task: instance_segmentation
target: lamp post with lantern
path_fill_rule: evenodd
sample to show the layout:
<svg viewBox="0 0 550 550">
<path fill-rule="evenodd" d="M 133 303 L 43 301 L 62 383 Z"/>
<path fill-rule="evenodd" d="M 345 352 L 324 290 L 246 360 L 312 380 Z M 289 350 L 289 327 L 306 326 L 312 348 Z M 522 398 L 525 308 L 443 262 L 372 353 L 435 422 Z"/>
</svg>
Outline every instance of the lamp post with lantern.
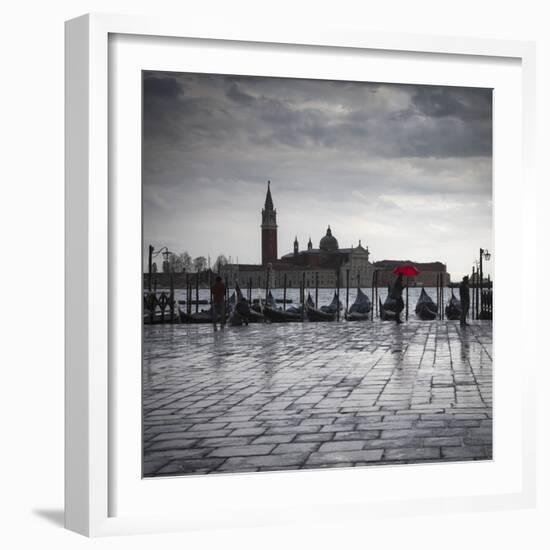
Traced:
<svg viewBox="0 0 550 550">
<path fill-rule="evenodd" d="M 482 304 L 483 298 L 483 259 L 489 262 L 491 255 L 487 249 L 479 248 L 479 270 L 480 292 L 480 304 Z M 479 309 L 478 311 L 478 320 L 479 318 Z"/>
<path fill-rule="evenodd" d="M 172 253 L 169 249 L 165 246 L 156 251 L 152 245 L 149 245 L 149 279 L 148 283 L 149 291 L 150 293 L 152 290 L 152 259 L 162 253 L 163 259 L 163 272 L 169 272 L 169 258 Z"/>
</svg>

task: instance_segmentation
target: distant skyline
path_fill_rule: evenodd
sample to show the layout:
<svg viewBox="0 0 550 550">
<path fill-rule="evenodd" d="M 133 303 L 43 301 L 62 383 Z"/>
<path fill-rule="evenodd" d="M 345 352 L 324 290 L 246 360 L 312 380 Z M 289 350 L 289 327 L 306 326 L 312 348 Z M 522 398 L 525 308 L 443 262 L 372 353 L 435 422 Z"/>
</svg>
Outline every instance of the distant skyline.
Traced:
<svg viewBox="0 0 550 550">
<path fill-rule="evenodd" d="M 279 257 L 291 251 L 296 235 L 303 250 L 310 236 L 316 248 L 329 224 L 341 247 L 357 246 L 359 240 L 370 249 L 372 260 L 444 261 L 453 281 L 470 272 L 480 247 L 492 249 L 492 90 L 486 89 L 179 73 L 143 72 L 143 243 L 145 263 L 148 244 L 167 247 L 176 254 L 187 250 L 191 256 L 210 256 L 213 263 L 220 253 L 242 263 L 261 263 L 260 224 L 268 179 L 277 213 Z M 484 272 L 492 274 L 492 261 L 484 264 Z"/>
</svg>

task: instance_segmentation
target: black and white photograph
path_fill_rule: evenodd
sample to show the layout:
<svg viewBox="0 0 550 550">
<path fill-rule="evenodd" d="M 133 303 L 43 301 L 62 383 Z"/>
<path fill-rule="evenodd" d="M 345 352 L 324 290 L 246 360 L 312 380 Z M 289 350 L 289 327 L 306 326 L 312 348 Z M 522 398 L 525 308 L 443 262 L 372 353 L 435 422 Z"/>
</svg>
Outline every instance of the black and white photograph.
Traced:
<svg viewBox="0 0 550 550">
<path fill-rule="evenodd" d="M 142 412 L 143 477 L 156 477 L 489 460 L 493 459 L 493 90 L 485 88 L 194 73 L 142 71 L 142 279 L 143 283 Z"/>
<path fill-rule="evenodd" d="M 3 548 L 74 550 L 96 548 L 236 550 L 351 549 L 361 546 L 403 550 L 536 549 L 550 547 L 549 402 L 550 371 L 545 346 L 550 329 L 545 300 L 550 258 L 545 249 L 550 229 L 549 140 L 550 40 L 544 3 L 466 2 L 445 10 L 437 0 L 257 3 L 250 0 L 193 2 L 116 0 L 88 2 L 22 0 L 5 4 L 3 33 L 2 127 L 4 131 L 2 226 L 6 244 L 3 368 Z"/>
</svg>

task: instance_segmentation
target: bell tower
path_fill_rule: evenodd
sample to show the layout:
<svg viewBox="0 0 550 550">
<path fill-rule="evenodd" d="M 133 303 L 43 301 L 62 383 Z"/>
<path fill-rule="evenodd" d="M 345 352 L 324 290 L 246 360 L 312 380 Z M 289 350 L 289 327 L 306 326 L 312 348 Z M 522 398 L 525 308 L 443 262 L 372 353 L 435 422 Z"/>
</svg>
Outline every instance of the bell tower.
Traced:
<svg viewBox="0 0 550 550">
<path fill-rule="evenodd" d="M 268 181 L 268 187 L 264 207 L 262 210 L 262 222 L 261 226 L 262 236 L 262 265 L 266 265 L 270 262 L 277 260 L 277 234 L 276 211 L 274 207 L 270 189 L 270 181 Z"/>
</svg>

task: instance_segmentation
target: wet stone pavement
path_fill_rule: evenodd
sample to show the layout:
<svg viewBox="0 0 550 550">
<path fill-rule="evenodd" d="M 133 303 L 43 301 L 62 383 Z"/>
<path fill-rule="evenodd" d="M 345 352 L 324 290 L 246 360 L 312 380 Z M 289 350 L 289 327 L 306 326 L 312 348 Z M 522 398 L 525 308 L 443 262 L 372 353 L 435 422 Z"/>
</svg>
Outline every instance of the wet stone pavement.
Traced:
<svg viewBox="0 0 550 550">
<path fill-rule="evenodd" d="M 488 459 L 492 458 L 492 322 L 478 321 L 461 330 L 457 322 L 441 321 L 424 322 L 414 320 L 400 326 L 383 322 L 274 324 L 233 327 L 214 333 L 210 325 L 161 325 L 144 327 L 143 398 L 144 408 L 144 476 L 241 472 Z"/>
</svg>

